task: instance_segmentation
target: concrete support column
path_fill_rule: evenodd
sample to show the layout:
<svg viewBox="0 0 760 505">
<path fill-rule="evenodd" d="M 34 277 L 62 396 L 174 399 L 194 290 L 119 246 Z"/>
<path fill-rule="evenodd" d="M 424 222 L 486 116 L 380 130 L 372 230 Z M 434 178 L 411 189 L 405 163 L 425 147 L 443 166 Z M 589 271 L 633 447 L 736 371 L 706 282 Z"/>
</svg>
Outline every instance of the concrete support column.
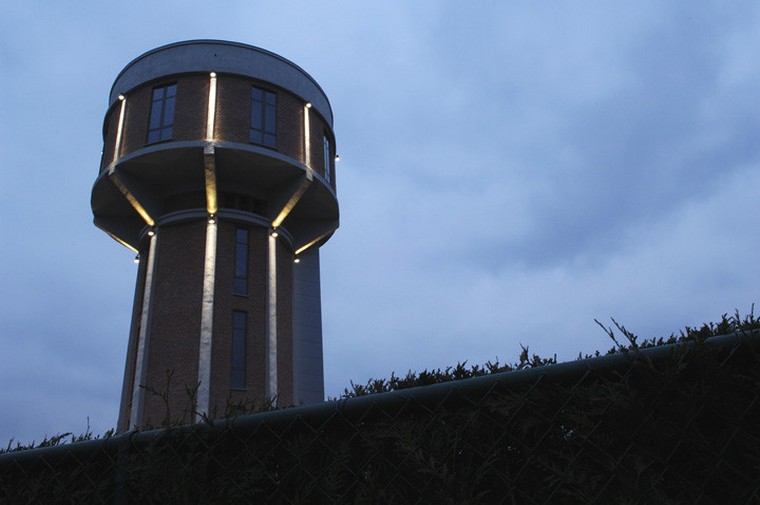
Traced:
<svg viewBox="0 0 760 505">
<path fill-rule="evenodd" d="M 267 347 L 266 354 L 267 360 L 266 389 L 266 393 L 270 398 L 274 398 L 278 395 L 277 354 L 277 263 L 276 259 L 277 247 L 277 238 L 270 235 L 268 239 L 267 315 Z"/>
<path fill-rule="evenodd" d="M 115 162 L 120 156 L 124 125 L 126 105 L 126 99 L 123 95 L 119 95 L 120 105 L 119 115 L 117 128 L 117 132 L 115 141 L 113 157 L 112 162 Z"/>
<path fill-rule="evenodd" d="M 197 420 L 202 420 L 202 415 L 209 413 L 210 403 L 211 357 L 212 348 L 213 328 L 214 295 L 217 245 L 217 225 L 215 219 L 209 219 L 206 229 L 206 236 L 201 317 L 200 340 L 199 344 L 198 387 L 196 404 Z"/>
<path fill-rule="evenodd" d="M 304 107 L 304 126 L 303 124 L 304 132 L 304 164 L 311 170 L 311 155 L 310 132 L 310 114 L 311 104 L 307 103 Z"/>
</svg>

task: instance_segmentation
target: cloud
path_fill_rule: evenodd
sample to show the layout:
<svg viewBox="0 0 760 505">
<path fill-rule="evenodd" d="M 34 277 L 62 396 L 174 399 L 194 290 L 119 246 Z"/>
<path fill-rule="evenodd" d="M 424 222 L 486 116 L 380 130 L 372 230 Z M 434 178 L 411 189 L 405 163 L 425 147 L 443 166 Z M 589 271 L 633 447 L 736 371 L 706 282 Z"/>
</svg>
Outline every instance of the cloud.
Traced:
<svg viewBox="0 0 760 505">
<path fill-rule="evenodd" d="M 644 336 L 662 335 L 737 308 L 745 311 L 755 299 L 759 165 L 757 104 L 760 91 L 758 8 L 752 3 L 613 2 L 600 5 L 487 3 L 478 7 L 454 2 L 413 2 L 257 5 L 234 0 L 218 10 L 197 2 L 139 3 L 132 10 L 89 1 L 73 12 L 69 6 L 16 2 L 1 20 L 0 67 L 8 92 L 0 96 L 3 165 L 0 201 L 7 239 L 0 251 L 1 321 L 0 383 L 13 385 L 0 390 L 0 443 L 11 436 L 35 438 L 46 432 L 81 430 L 89 414 L 96 432 L 112 427 L 118 405 L 135 274 L 130 254 L 90 225 L 89 193 L 98 165 L 102 121 L 109 87 L 121 68 L 146 49 L 178 40 L 213 37 L 255 44 L 282 54 L 313 74 L 332 100 L 340 161 L 337 175 L 342 224 L 321 254 L 326 377 L 328 394 L 337 395 L 349 381 L 457 363 L 515 359 L 521 342 L 541 354 L 567 359 L 611 345 L 592 319 L 613 316 Z"/>
</svg>

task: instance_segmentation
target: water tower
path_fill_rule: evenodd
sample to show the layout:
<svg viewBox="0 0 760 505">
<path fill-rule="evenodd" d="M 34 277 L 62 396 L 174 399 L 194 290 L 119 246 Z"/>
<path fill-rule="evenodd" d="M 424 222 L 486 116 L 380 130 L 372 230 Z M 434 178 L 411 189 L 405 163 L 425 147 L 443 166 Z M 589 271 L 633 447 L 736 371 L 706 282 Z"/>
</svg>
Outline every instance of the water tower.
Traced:
<svg viewBox="0 0 760 505">
<path fill-rule="evenodd" d="M 324 398 L 320 290 L 319 249 L 338 227 L 339 214 L 335 182 L 335 142 L 332 111 L 327 97 L 315 80 L 294 63 L 258 47 L 224 41 L 200 40 L 165 45 L 139 56 L 123 69 L 113 85 L 103 128 L 104 147 L 99 173 L 91 194 L 95 225 L 136 253 L 139 264 L 118 424 L 118 431 L 163 423 L 166 410 L 163 400 L 153 392 L 167 393 L 171 416 L 189 421 L 194 414 L 224 410 L 228 402 L 251 402 L 276 397 L 280 405 L 319 402 Z"/>
</svg>

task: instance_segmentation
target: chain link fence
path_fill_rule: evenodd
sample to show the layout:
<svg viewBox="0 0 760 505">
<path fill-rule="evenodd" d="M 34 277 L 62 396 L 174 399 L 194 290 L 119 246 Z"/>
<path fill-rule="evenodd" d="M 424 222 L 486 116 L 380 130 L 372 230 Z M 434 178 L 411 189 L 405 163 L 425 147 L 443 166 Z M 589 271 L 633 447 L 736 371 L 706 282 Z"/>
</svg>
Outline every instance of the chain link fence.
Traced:
<svg viewBox="0 0 760 505">
<path fill-rule="evenodd" d="M 247 416 L 188 427 L 126 433 L 110 438 L 0 454 L 0 503 L 260 503 L 264 504 L 379 503 L 483 503 L 490 504 L 637 503 L 760 504 L 760 337 L 757 333 L 721 336 L 695 343 L 670 345 L 583 360 Z"/>
</svg>

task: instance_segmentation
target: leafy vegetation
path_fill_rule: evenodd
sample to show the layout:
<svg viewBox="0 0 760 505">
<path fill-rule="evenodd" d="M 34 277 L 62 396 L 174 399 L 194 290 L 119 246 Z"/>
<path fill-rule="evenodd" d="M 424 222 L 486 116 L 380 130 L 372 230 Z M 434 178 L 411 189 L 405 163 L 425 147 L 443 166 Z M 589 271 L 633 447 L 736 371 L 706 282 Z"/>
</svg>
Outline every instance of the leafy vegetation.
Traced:
<svg viewBox="0 0 760 505">
<path fill-rule="evenodd" d="M 502 372 L 552 365 L 557 363 L 556 357 L 546 358 L 530 353 L 528 346 L 522 346 L 518 361 L 510 364 L 501 364 L 498 360 L 480 365 L 467 366 L 467 361 L 457 363 L 457 365 L 443 369 L 424 370 L 418 373 L 410 370 L 403 378 L 392 372 L 390 378 L 370 379 L 364 384 L 351 383 L 350 388 L 345 388 L 342 398 L 349 398 L 422 386 Z M 754 316 L 754 304 L 749 313 L 742 317 L 737 309 L 733 315 L 723 314 L 719 322 L 704 323 L 701 327 L 693 328 L 687 326 L 677 334 L 673 333 L 667 338 L 657 337 L 641 339 L 612 318 L 613 326 L 606 326 L 597 320 L 594 320 L 606 333 L 615 345 L 607 351 L 606 355 L 629 352 L 665 345 L 690 342 L 701 342 L 710 337 L 760 329 L 760 320 Z M 602 356 L 601 352 L 597 351 L 593 354 L 579 354 L 578 359 L 586 359 Z"/>
<path fill-rule="evenodd" d="M 510 369 L 545 366 L 546 372 L 512 374 L 466 383 L 474 387 L 424 388 L 405 395 L 386 395 L 369 400 L 338 401 L 291 412 L 277 412 L 224 423 L 205 423 L 113 438 L 80 446 L 83 450 L 26 452 L 16 459 L 0 456 L 0 502 L 273 503 L 715 503 L 754 503 L 760 495 L 760 482 L 756 479 L 760 446 L 760 344 L 757 320 L 752 313 L 745 317 L 724 315 L 720 322 L 686 330 L 665 339 L 642 340 L 615 322 L 605 330 L 615 342 L 611 358 L 550 367 L 555 362 L 531 356 L 526 348 Z M 496 364 L 468 368 L 464 363 L 456 367 L 370 383 L 367 388 L 347 392 L 345 398 L 492 373 L 506 369 Z M 741 336 L 706 344 L 708 336 L 736 333 Z M 687 343 L 654 353 L 641 349 L 678 342 Z"/>
<path fill-rule="evenodd" d="M 423 370 L 419 372 L 408 371 L 403 377 L 392 372 L 389 378 L 369 379 L 364 385 L 352 382 L 339 399 L 344 399 L 429 385 L 497 373 L 552 365 L 557 363 L 556 357 L 545 358 L 529 352 L 529 346 L 521 346 L 521 351 L 517 361 L 512 363 L 500 363 L 498 359 L 484 364 L 468 366 L 466 361 L 441 369 Z M 760 330 L 760 320 L 754 315 L 754 303 L 749 313 L 743 317 L 737 309 L 733 315 L 723 314 L 718 322 L 709 322 L 694 328 L 687 326 L 677 334 L 673 333 L 668 337 L 640 338 L 613 319 L 613 326 L 606 326 L 597 320 L 595 321 L 615 344 L 605 354 L 632 352 L 642 349 L 677 343 L 702 342 L 709 337 L 756 330 Z M 10 439 L 5 448 L 0 447 L 0 453 L 55 446 L 62 444 L 113 437 L 115 430 L 111 429 L 101 436 L 94 434 L 89 430 L 89 419 L 86 433 L 76 435 L 70 432 L 43 437 L 42 441 L 25 444 Z M 225 409 L 201 414 L 202 422 L 210 423 L 215 420 L 277 409 L 275 398 L 261 404 L 227 401 Z M 166 408 L 166 414 L 160 425 L 146 427 L 146 429 L 175 427 L 183 424 L 182 419 L 172 416 L 169 405 L 167 392 L 173 376 L 172 371 L 167 371 L 167 384 L 165 389 L 145 388 L 148 393 L 162 399 Z M 189 408 L 194 412 L 196 387 L 187 390 Z M 579 354 L 578 359 L 586 359 L 600 356 L 604 354 L 598 351 L 593 354 Z"/>
</svg>

